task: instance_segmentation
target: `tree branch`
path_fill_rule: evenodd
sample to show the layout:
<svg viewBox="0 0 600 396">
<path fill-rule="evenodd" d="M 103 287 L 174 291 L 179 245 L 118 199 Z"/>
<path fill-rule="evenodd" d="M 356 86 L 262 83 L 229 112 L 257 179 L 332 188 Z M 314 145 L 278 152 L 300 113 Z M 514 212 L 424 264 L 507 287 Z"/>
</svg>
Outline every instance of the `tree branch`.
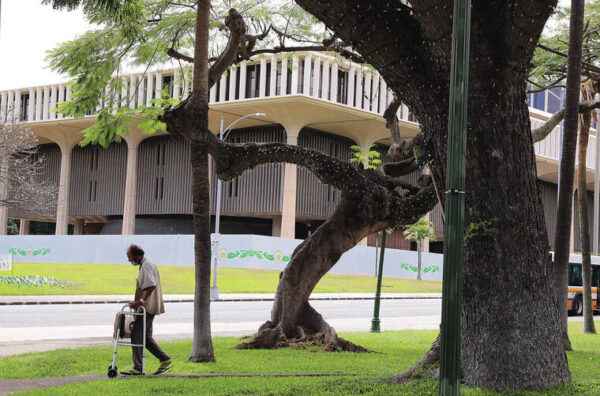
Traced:
<svg viewBox="0 0 600 396">
<path fill-rule="evenodd" d="M 563 108 L 554 113 L 552 117 L 541 126 L 532 130 L 533 143 L 535 143 L 540 141 L 547 137 L 554 129 L 564 118 L 565 114 L 565 109 Z M 596 102 L 585 102 L 579 104 L 579 113 L 585 113 L 591 111 L 591 110 L 600 108 L 600 101 Z"/>
<path fill-rule="evenodd" d="M 565 58 L 566 59 L 568 55 L 560 51 L 554 49 L 543 44 L 539 43 L 538 42 L 537 47 L 544 50 L 560 56 Z M 600 67 L 598 67 L 592 64 L 586 62 L 582 62 L 582 68 L 587 70 L 588 71 L 593 73 L 600 74 Z"/>
</svg>

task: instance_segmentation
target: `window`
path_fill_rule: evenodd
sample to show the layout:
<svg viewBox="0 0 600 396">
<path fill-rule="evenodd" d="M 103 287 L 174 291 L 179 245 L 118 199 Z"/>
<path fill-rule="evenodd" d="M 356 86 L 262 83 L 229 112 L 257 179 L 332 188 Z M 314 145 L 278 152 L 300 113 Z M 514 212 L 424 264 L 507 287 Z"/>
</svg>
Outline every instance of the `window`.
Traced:
<svg viewBox="0 0 600 396">
<path fill-rule="evenodd" d="M 259 97 L 260 71 L 260 65 L 249 65 L 246 69 L 246 78 L 245 97 L 250 98 Z"/>
<path fill-rule="evenodd" d="M 348 73 L 344 71 L 339 71 L 338 73 L 337 90 L 337 96 L 336 100 L 338 103 L 347 104 L 348 100 L 347 95 L 348 94 L 347 89 Z"/>
<path fill-rule="evenodd" d="M 90 151 L 90 177 L 88 191 L 88 202 L 97 202 L 97 187 L 98 161 L 100 148 L 96 147 L 92 147 Z"/>
<path fill-rule="evenodd" d="M 306 59 L 299 60 L 298 67 L 297 73 L 298 72 L 297 93 L 303 93 L 304 73 L 305 69 L 304 64 L 306 61 Z"/>
<path fill-rule="evenodd" d="M 266 66 L 266 71 L 265 76 L 266 74 L 265 89 L 265 96 L 270 96 L 271 71 L 271 63 L 267 63 Z"/>
<path fill-rule="evenodd" d="M 277 68 L 276 75 L 276 87 L 275 91 L 276 95 L 281 95 L 281 80 L 282 72 L 281 63 L 278 62 L 275 66 Z"/>
<path fill-rule="evenodd" d="M 162 141 L 157 145 L 156 156 L 156 173 L 154 189 L 154 199 L 159 201 L 163 201 L 164 191 L 164 171 L 166 151 L 166 142 Z"/>
<path fill-rule="evenodd" d="M 538 92 L 534 94 L 533 99 L 533 107 L 539 110 L 545 111 L 545 106 L 546 98 L 545 100 L 546 92 L 544 91 L 542 92 Z"/>
<path fill-rule="evenodd" d="M 600 266 L 592 266 L 592 287 L 599 287 L 600 283 Z"/>
<path fill-rule="evenodd" d="M 329 155 L 335 158 L 339 158 L 339 151 L 340 151 L 339 147 L 339 143 L 332 140 L 329 144 Z M 330 202 L 337 202 L 338 194 L 338 190 L 333 187 L 328 185 L 327 200 Z"/>
<path fill-rule="evenodd" d="M 548 102 L 547 111 L 551 113 L 553 113 L 559 110 L 560 110 L 560 106 L 561 88 L 552 88 L 548 93 Z"/>
<path fill-rule="evenodd" d="M 173 97 L 173 93 L 174 85 L 173 76 L 171 75 L 166 75 L 162 77 L 162 89 L 164 90 L 166 89 L 168 93 L 169 97 Z"/>
<path fill-rule="evenodd" d="M 20 116 L 20 120 L 23 121 L 27 120 L 28 116 L 28 112 L 29 104 L 30 97 L 29 94 L 22 94 L 20 99 L 20 101 L 21 99 L 19 112 Z"/>
<path fill-rule="evenodd" d="M 582 286 L 582 265 L 580 264 L 570 264 L 569 269 L 569 286 Z"/>
</svg>

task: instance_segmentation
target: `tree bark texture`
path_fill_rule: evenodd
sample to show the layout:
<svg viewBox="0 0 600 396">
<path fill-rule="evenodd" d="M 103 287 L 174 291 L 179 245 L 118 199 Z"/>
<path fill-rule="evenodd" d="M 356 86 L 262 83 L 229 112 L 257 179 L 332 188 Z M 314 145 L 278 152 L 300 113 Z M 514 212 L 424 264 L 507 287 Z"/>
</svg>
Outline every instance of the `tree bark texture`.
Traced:
<svg viewBox="0 0 600 396">
<path fill-rule="evenodd" d="M 587 193 L 586 168 L 587 169 L 586 163 L 589 132 L 591 125 L 591 115 L 589 112 L 582 115 L 580 128 L 578 150 L 577 182 L 579 217 L 582 254 L 583 299 L 584 333 L 596 334 L 593 315 L 592 304 L 592 295 L 591 290 L 592 286 L 591 271 L 591 257 L 589 225 Z"/>
<path fill-rule="evenodd" d="M 577 133 L 578 125 L 578 108 L 580 92 L 584 0 L 572 0 L 572 6 L 570 19 L 569 48 L 565 104 L 565 113 L 561 159 L 559 192 L 555 241 L 554 271 L 556 300 L 558 305 L 563 341 L 566 350 L 573 350 L 568 336 L 568 314 L 567 310 L 568 290 L 568 274 L 571 232 L 572 204 Z"/>
<path fill-rule="evenodd" d="M 492 225 L 487 231 L 465 241 L 462 331 L 462 373 L 465 384 L 496 389 L 534 389 L 569 382 L 570 378 L 552 287 L 552 274 L 543 209 L 537 182 L 535 158 L 525 93 L 529 62 L 546 20 L 557 1 L 537 1 L 513 3 L 491 0 L 474 2 L 472 12 L 466 179 L 466 224 L 490 221 Z M 296 0 L 300 5 L 321 20 L 379 71 L 389 85 L 403 100 L 419 120 L 432 174 L 440 191 L 444 191 L 450 63 L 452 1 L 410 1 L 410 6 L 400 2 L 373 1 L 366 4 L 358 0 L 331 2 L 319 0 Z"/>
<path fill-rule="evenodd" d="M 197 9 L 194 63 L 194 69 L 191 100 L 178 109 L 172 116 L 171 121 L 176 121 L 166 124 L 178 124 L 171 129 L 181 131 L 183 135 L 187 137 L 191 145 L 192 193 L 194 236 L 195 272 L 194 324 L 194 331 L 192 349 L 189 360 L 193 362 L 215 362 L 211 336 L 210 317 L 210 208 L 208 166 L 208 154 L 206 142 L 206 136 L 211 134 L 208 128 L 208 51 L 210 0 L 198 0 Z"/>
</svg>

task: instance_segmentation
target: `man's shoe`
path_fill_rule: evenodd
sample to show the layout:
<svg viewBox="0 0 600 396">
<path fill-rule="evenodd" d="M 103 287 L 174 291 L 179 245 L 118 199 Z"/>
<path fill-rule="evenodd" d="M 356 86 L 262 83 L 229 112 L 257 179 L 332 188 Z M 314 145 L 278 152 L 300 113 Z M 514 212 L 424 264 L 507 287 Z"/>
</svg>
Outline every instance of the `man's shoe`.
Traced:
<svg viewBox="0 0 600 396">
<path fill-rule="evenodd" d="M 168 360 L 160 362 L 158 369 L 152 374 L 157 375 L 165 372 L 173 367 L 172 360 L 173 359 L 168 359 Z"/>
<path fill-rule="evenodd" d="M 119 374 L 130 376 L 142 375 L 142 373 L 141 371 L 134 368 L 129 369 L 131 370 L 124 371 Z"/>
</svg>

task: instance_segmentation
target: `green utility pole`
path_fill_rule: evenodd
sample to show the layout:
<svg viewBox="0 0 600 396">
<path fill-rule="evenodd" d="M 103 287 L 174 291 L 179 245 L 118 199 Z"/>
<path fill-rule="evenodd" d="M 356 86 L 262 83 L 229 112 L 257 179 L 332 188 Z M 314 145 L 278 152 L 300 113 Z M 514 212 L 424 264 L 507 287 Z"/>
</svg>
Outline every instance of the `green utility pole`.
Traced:
<svg viewBox="0 0 600 396">
<path fill-rule="evenodd" d="M 372 320 L 371 328 L 371 332 L 380 332 L 380 321 L 379 316 L 381 291 L 382 277 L 384 258 L 384 254 L 386 243 L 386 237 L 387 233 L 386 230 L 383 230 L 381 248 L 380 253 L 380 257 L 378 274 L 376 292 L 375 299 L 374 312 L 374 316 Z"/>
<path fill-rule="evenodd" d="M 461 324 L 462 278 L 464 231 L 464 200 L 467 115 L 470 21 L 471 0 L 454 0 L 451 65 L 448 142 L 445 208 L 443 285 L 440 372 L 440 396 L 455 396 L 460 394 L 461 352 Z"/>
</svg>

